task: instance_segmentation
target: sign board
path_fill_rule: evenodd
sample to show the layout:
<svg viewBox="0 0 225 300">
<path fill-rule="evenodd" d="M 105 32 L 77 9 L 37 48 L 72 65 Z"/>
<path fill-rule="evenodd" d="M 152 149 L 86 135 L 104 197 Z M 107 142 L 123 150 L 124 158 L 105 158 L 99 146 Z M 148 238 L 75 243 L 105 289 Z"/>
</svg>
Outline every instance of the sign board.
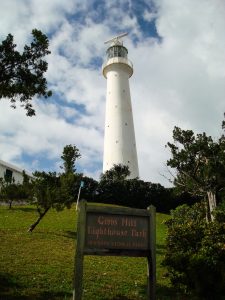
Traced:
<svg viewBox="0 0 225 300">
<path fill-rule="evenodd" d="M 155 208 L 152 206 L 146 210 L 118 207 L 100 206 L 87 204 L 84 200 L 80 204 L 77 233 L 77 244 L 75 262 L 74 289 L 73 300 L 82 300 L 82 294 L 83 259 L 84 255 L 105 255 L 128 256 L 146 257 L 148 264 L 148 299 L 155 300 L 155 275 L 156 271 L 155 242 Z"/>
<path fill-rule="evenodd" d="M 104 249 L 137 250 L 149 250 L 148 236 L 149 238 L 149 222 L 148 217 L 134 216 L 126 216 L 113 214 L 93 213 L 88 213 L 86 218 L 86 233 L 85 248 L 92 249 L 96 248 L 100 249 Z"/>
</svg>

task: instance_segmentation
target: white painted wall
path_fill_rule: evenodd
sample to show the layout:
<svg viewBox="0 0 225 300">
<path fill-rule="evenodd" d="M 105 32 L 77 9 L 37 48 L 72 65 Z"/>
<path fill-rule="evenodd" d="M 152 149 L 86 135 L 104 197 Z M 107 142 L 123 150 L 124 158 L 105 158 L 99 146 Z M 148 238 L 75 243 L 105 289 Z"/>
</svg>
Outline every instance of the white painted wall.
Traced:
<svg viewBox="0 0 225 300">
<path fill-rule="evenodd" d="M 13 165 L 8 163 L 1 160 L 0 161 L 0 178 L 3 178 L 4 180 L 4 175 L 6 171 L 6 169 L 8 169 L 12 171 L 12 176 L 14 179 L 16 184 L 17 183 L 22 183 L 23 181 L 23 174 L 22 176 L 23 170 Z M 32 177 L 32 174 L 29 173 L 25 171 L 28 176 Z"/>
<path fill-rule="evenodd" d="M 128 59 L 120 57 L 115 57 L 108 60 L 106 64 L 103 67 L 103 74 L 107 80 L 106 112 L 105 123 L 104 151 L 103 166 L 103 172 L 104 172 L 112 168 L 114 164 L 119 164 L 128 165 L 131 173 L 129 178 L 134 178 L 139 176 L 138 164 L 133 120 L 131 99 L 130 95 L 129 80 L 133 73 L 132 63 Z"/>
</svg>

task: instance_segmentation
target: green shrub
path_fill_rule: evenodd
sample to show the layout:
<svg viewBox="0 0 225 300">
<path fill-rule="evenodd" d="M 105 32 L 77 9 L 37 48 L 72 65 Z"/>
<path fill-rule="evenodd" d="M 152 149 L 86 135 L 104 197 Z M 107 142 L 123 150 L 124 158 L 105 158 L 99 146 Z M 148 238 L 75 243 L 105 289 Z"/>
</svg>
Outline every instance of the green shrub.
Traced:
<svg viewBox="0 0 225 300">
<path fill-rule="evenodd" d="M 217 221 L 223 223 L 221 222 L 225 223 L 225 200 L 223 200 L 219 205 L 216 210 L 215 213 L 215 217 Z"/>
<path fill-rule="evenodd" d="M 167 267 L 169 276 L 173 285 L 177 290 L 181 290 L 193 297 L 197 297 L 200 299 L 225 299 L 225 223 L 217 220 L 208 224 L 205 219 L 205 207 L 203 203 L 197 203 L 191 207 L 183 205 L 171 212 L 171 219 L 166 222 L 168 233 L 166 243 L 166 252 L 163 265 Z"/>
</svg>

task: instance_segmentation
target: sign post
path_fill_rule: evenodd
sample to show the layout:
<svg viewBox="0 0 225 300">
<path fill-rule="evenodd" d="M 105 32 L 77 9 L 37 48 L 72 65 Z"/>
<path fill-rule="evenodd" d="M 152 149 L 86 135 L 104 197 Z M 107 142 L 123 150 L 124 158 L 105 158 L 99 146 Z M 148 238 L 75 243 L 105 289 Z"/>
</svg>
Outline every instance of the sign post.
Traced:
<svg viewBox="0 0 225 300">
<path fill-rule="evenodd" d="M 74 281 L 73 300 L 81 300 L 82 298 L 83 277 L 83 264 L 84 250 L 85 236 L 86 216 L 86 202 L 82 201 L 81 200 L 80 207 L 80 211 L 78 216 L 77 233 L 77 241 L 75 258 L 74 279 Z"/>
<path fill-rule="evenodd" d="M 106 207 L 87 204 L 85 201 L 80 201 L 77 234 L 77 242 L 74 273 L 74 283 L 73 300 L 82 300 L 82 294 L 83 261 L 84 255 L 130 256 L 137 257 L 147 257 L 147 300 L 156 300 L 155 290 L 156 280 L 156 251 L 155 216 L 155 208 L 151 205 L 147 210 L 141 209 L 135 209 L 119 207 Z"/>
<path fill-rule="evenodd" d="M 149 235 L 150 251 L 150 255 L 146 258 L 148 259 L 147 270 L 147 276 L 148 280 L 147 287 L 147 293 L 148 299 L 156 299 L 156 221 L 155 217 L 156 215 L 156 211 L 155 207 L 151 205 L 152 206 L 148 207 L 149 215 L 150 237 Z"/>
</svg>

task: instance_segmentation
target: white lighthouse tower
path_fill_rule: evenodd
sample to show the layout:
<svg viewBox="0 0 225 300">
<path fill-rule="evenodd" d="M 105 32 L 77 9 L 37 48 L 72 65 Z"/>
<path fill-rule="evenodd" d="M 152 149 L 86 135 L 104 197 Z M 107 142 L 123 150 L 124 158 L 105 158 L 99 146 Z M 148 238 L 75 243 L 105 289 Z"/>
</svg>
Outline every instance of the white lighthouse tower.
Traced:
<svg viewBox="0 0 225 300">
<path fill-rule="evenodd" d="M 110 47 L 106 50 L 107 56 L 107 60 L 102 69 L 104 76 L 107 80 L 106 112 L 105 123 L 104 152 L 103 165 L 103 173 L 112 168 L 114 164 L 120 164 L 129 166 L 130 174 L 129 178 L 135 178 L 139 176 L 138 164 L 136 146 L 133 120 L 131 99 L 130 95 L 129 80 L 133 73 L 133 64 L 127 59 L 128 50 L 123 45 L 122 41 L 119 39 L 128 34 L 122 34 L 104 43 L 110 43 Z"/>
</svg>

